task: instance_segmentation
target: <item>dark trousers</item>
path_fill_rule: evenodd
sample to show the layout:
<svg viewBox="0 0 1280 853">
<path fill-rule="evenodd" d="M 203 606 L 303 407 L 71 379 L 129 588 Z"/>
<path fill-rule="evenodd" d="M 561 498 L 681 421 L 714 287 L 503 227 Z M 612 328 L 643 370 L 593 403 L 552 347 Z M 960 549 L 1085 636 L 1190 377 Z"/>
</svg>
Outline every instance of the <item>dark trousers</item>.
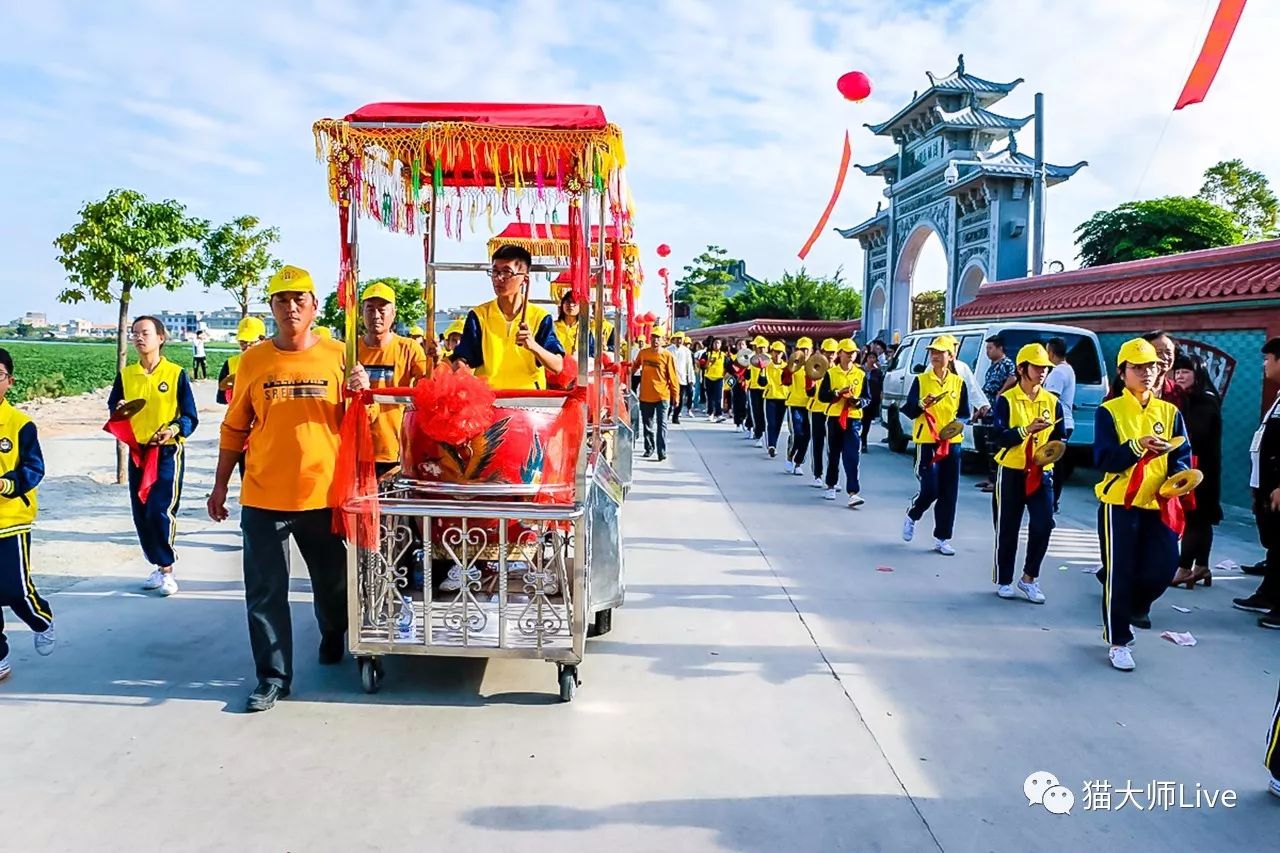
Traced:
<svg viewBox="0 0 1280 853">
<path fill-rule="evenodd" d="M 1280 609 L 1280 513 L 1270 510 L 1268 503 L 1268 495 L 1260 490 L 1254 490 L 1254 512 L 1260 543 L 1266 550 L 1266 567 L 1262 581 L 1255 593 L 1270 603 L 1273 609 Z"/>
<path fill-rule="evenodd" d="M 787 410 L 790 431 L 792 436 L 788 460 L 797 465 L 803 464 L 810 440 L 809 410 L 802 406 L 788 406 Z"/>
<path fill-rule="evenodd" d="M 731 397 L 733 418 L 735 425 L 740 427 L 745 423 L 749 423 L 750 417 L 747 390 L 740 382 L 732 388 Z"/>
<path fill-rule="evenodd" d="M 1265 758 L 1265 762 L 1273 778 L 1280 779 L 1280 692 L 1278 692 L 1276 706 L 1271 723 L 1267 742 L 1268 746 Z"/>
<path fill-rule="evenodd" d="M 1179 568 L 1190 570 L 1195 566 L 1208 567 L 1214 535 L 1213 525 L 1193 511 L 1187 513 L 1185 528 L 1181 544 Z"/>
<path fill-rule="evenodd" d="M 700 375 L 696 375 L 693 386 L 694 399 L 693 404 L 696 407 L 702 406 L 705 399 L 705 378 Z"/>
<path fill-rule="evenodd" d="M 673 423 L 678 423 L 682 412 L 692 412 L 693 405 L 692 400 L 692 386 L 688 384 L 684 384 L 679 387 L 679 392 L 676 405 L 672 408 L 671 419 Z"/>
<path fill-rule="evenodd" d="M 879 401 L 874 401 L 863 413 L 863 417 L 861 423 L 861 451 L 865 454 L 868 450 L 869 437 L 870 429 L 878 415 L 879 409 Z"/>
<path fill-rule="evenodd" d="M 918 522 L 932 505 L 934 512 L 934 538 L 948 541 L 952 536 L 958 496 L 961 448 L 958 443 L 953 443 L 947 456 L 934 463 L 935 444 L 917 444 L 916 472 L 919 484 L 918 491 L 908 511 L 909 517 Z"/>
<path fill-rule="evenodd" d="M 718 417 L 722 416 L 723 412 L 722 400 L 723 396 L 723 378 L 718 379 L 704 379 L 708 416 L 713 417 Z"/>
<path fill-rule="evenodd" d="M 983 459 L 986 469 L 987 481 L 994 482 L 998 465 L 995 460 L 995 455 L 998 449 L 994 443 L 994 428 L 988 421 L 973 424 L 974 449 Z"/>
<path fill-rule="evenodd" d="M 787 407 L 784 399 L 764 399 L 766 423 L 766 447 L 773 449 L 777 447 L 777 443 L 781 430 Z"/>
<path fill-rule="evenodd" d="M 861 444 L 860 437 L 861 420 L 849 419 L 846 427 L 841 427 L 839 417 L 828 417 L 826 426 L 827 440 L 826 484 L 828 488 L 835 488 L 839 480 L 839 468 L 842 464 L 845 473 L 846 491 L 849 495 L 860 492 L 859 471 Z"/>
<path fill-rule="evenodd" d="M 666 432 L 667 428 L 666 415 L 667 401 L 662 401 L 649 403 L 641 401 L 640 405 L 643 435 L 644 456 L 652 455 L 655 449 L 655 437 L 657 456 L 666 457 Z"/>
<path fill-rule="evenodd" d="M 290 537 L 296 542 L 306 565 L 312 586 L 314 611 L 322 638 L 341 635 L 347 628 L 346 543 L 342 537 L 332 532 L 332 510 L 281 511 L 242 507 L 240 523 L 243 535 L 243 569 L 249 636 L 258 680 L 288 688 L 293 678 L 293 636 L 289 601 Z"/>
<path fill-rule="evenodd" d="M 1054 483 L 1053 508 L 1055 515 L 1059 512 L 1061 494 L 1065 483 L 1065 477 L 1060 477 L 1054 476 Z M 1073 426 L 1072 428 L 1064 428 L 1063 439 L 1064 442 L 1068 442 L 1074 430 Z"/>
<path fill-rule="evenodd" d="M 751 421 L 754 438 L 759 439 L 764 436 L 766 429 L 766 421 L 763 389 L 751 388 L 749 394 L 751 413 Z"/>
<path fill-rule="evenodd" d="M 1130 623 L 1131 615 L 1148 613 L 1152 605 L 1166 590 L 1176 571 L 1178 559 L 1178 542 L 1176 534 L 1162 522 L 1159 511 L 1101 504 L 1098 511 L 1100 540 L 1103 553 L 1103 638 L 1112 645 L 1125 645 L 1133 639 Z"/>
<path fill-rule="evenodd" d="M 207 378 L 207 362 L 206 357 L 193 357 L 193 362 L 192 375 L 193 379 Z"/>
<path fill-rule="evenodd" d="M 824 411 L 810 411 L 811 443 L 813 451 L 812 468 L 815 479 L 823 478 L 824 474 L 823 461 L 827 438 L 827 416 Z"/>
<path fill-rule="evenodd" d="M 7 607 L 34 632 L 43 632 L 51 626 L 53 617 L 50 606 L 37 591 L 31 575 L 30 556 L 30 531 L 0 538 L 0 660 L 4 660 L 8 653 L 8 644 L 4 631 L 3 608 Z"/>
<path fill-rule="evenodd" d="M 128 475 L 132 516 L 142 550 L 148 562 L 157 567 L 169 567 L 175 563 L 174 542 L 176 534 L 176 516 L 180 500 L 184 468 L 184 448 L 182 444 L 160 445 L 156 479 L 145 503 L 139 500 L 138 493 L 143 471 L 129 459 Z"/>
<path fill-rule="evenodd" d="M 1030 497 L 1025 494 L 1026 475 L 1023 470 L 1000 466 L 997 472 L 996 487 L 992 495 L 992 502 L 995 530 L 995 545 L 993 569 L 993 582 L 1003 586 L 1013 584 L 1019 536 L 1024 511 L 1029 515 L 1028 542 L 1023 572 L 1033 579 L 1038 578 L 1055 524 L 1053 516 L 1053 476 L 1051 471 L 1045 471 L 1040 487 Z"/>
</svg>

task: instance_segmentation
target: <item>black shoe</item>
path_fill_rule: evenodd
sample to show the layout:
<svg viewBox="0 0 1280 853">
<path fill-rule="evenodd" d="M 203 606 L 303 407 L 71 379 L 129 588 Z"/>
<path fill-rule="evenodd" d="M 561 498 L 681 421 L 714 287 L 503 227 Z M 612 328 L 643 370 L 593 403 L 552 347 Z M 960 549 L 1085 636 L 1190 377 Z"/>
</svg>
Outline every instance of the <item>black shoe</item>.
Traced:
<svg viewBox="0 0 1280 853">
<path fill-rule="evenodd" d="M 1258 619 L 1258 623 L 1260 627 L 1274 629 L 1280 629 L 1280 610 L 1272 610 Z"/>
<path fill-rule="evenodd" d="M 659 454 L 657 457 L 657 461 L 662 462 L 660 461 L 664 461 L 667 457 L 663 454 Z"/>
<path fill-rule="evenodd" d="M 277 701 L 288 697 L 290 693 L 289 689 L 273 683 L 260 682 L 254 691 L 250 694 L 246 703 L 246 712 L 252 713 L 266 711 L 274 707 Z"/>
<path fill-rule="evenodd" d="M 645 451 L 642 455 L 644 459 L 648 459 L 652 457 L 652 451 Z"/>
<path fill-rule="evenodd" d="M 772 447 L 768 447 L 768 454 L 770 458 L 776 457 L 776 448 Z"/>
<path fill-rule="evenodd" d="M 1094 574 L 1098 582 L 1105 585 L 1105 568 L 1099 568 Z"/>
<path fill-rule="evenodd" d="M 1247 597 L 1233 599 L 1232 603 L 1234 608 L 1250 612 L 1262 613 L 1266 614 L 1274 610 L 1273 609 L 1270 602 L 1255 593 Z"/>
<path fill-rule="evenodd" d="M 1144 629 L 1150 629 L 1152 625 L 1149 612 L 1130 615 L 1129 621 L 1130 625 L 1136 627 Z"/>
<path fill-rule="evenodd" d="M 1252 565 L 1246 566 L 1242 566 L 1241 569 L 1244 574 L 1254 576 L 1261 576 L 1265 575 L 1267 565 L 1265 559 Z"/>
<path fill-rule="evenodd" d="M 681 422 L 678 420 L 680 419 L 676 418 L 671 421 L 672 424 L 677 425 Z"/>
<path fill-rule="evenodd" d="M 340 634 L 323 635 L 319 647 L 318 660 L 321 665 L 334 665 L 342 662 L 345 656 L 346 648 L 344 635 Z"/>
</svg>

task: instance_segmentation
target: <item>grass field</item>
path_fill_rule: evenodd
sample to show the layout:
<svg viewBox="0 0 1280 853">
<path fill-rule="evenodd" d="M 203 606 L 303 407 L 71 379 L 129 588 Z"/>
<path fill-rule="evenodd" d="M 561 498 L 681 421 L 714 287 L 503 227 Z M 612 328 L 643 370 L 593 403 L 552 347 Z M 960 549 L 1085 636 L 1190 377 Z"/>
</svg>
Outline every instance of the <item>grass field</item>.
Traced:
<svg viewBox="0 0 1280 853">
<path fill-rule="evenodd" d="M 37 397 L 55 397 L 75 395 L 111 385 L 116 375 L 114 342 L 90 343 L 72 343 L 9 341 L 0 340 L 0 348 L 8 349 L 15 362 L 16 387 L 8 393 L 10 402 L 16 403 Z M 207 344 L 207 363 L 209 376 L 215 379 L 227 357 L 239 350 L 231 346 L 216 348 Z M 177 343 L 165 347 L 165 357 L 189 370 L 192 362 L 192 349 L 188 343 Z M 136 361 L 136 354 L 130 349 L 130 361 Z"/>
</svg>

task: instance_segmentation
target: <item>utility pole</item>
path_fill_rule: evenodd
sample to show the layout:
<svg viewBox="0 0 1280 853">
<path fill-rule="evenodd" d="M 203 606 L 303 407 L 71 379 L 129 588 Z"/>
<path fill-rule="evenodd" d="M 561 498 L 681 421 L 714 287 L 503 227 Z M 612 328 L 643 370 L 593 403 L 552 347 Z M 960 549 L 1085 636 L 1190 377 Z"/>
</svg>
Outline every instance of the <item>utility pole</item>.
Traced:
<svg viewBox="0 0 1280 853">
<path fill-rule="evenodd" d="M 1035 135 L 1034 139 L 1033 213 L 1032 275 L 1042 275 L 1044 260 L 1045 196 L 1044 127 L 1044 94 L 1037 92 L 1034 98 L 1034 107 Z"/>
</svg>

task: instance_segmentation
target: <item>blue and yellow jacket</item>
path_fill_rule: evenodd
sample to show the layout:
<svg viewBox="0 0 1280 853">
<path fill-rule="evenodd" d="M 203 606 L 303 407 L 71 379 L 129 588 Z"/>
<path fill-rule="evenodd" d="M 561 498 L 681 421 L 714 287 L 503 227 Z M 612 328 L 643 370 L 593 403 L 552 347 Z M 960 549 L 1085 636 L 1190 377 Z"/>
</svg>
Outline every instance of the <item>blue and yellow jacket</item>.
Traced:
<svg viewBox="0 0 1280 853">
<path fill-rule="evenodd" d="M 1025 429 L 1027 425 L 1040 418 L 1053 423 L 1052 427 L 1034 434 L 1033 449 L 1038 450 L 1050 441 L 1064 441 L 1063 410 L 1059 400 L 1054 394 L 1041 388 L 1034 401 L 1018 384 L 997 397 L 994 409 L 994 442 L 999 449 L 995 455 L 995 461 L 1002 466 L 1019 470 L 1026 469 L 1025 448 L 1028 435 Z M 1054 468 L 1051 464 L 1044 467 L 1046 471 Z"/>
<path fill-rule="evenodd" d="M 44 476 L 44 463 L 35 424 L 26 414 L 16 409 L 4 399 L 0 399 L 0 539 L 30 531 L 37 513 L 37 486 Z"/>
<path fill-rule="evenodd" d="M 1167 440 L 1181 435 L 1185 440 L 1187 435 L 1181 415 L 1173 404 L 1151 395 L 1145 405 L 1126 389 L 1120 395 L 1105 402 L 1098 409 L 1095 420 L 1094 457 L 1096 467 L 1104 473 L 1094 490 L 1097 497 L 1103 504 L 1122 505 L 1135 467 L 1145 453 L 1137 440 L 1151 435 Z M 1155 498 L 1153 489 L 1170 477 L 1190 467 L 1192 449 L 1188 440 L 1182 445 L 1152 459 L 1145 468 L 1140 498 L 1131 505 L 1136 508 L 1158 510 L 1160 505 Z"/>
</svg>

